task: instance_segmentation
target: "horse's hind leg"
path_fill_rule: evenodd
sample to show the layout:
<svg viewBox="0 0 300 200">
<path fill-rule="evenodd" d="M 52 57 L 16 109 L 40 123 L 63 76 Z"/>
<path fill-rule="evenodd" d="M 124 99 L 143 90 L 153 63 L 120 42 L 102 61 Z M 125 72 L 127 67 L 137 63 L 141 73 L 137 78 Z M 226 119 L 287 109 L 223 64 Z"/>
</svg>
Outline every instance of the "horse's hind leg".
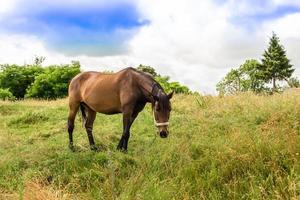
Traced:
<svg viewBox="0 0 300 200">
<path fill-rule="evenodd" d="M 89 108 L 90 107 L 85 106 L 85 111 L 87 116 L 86 117 L 85 126 L 87 134 L 88 137 L 91 150 L 98 150 L 95 144 L 94 139 L 92 134 L 93 126 L 94 121 L 96 117 L 96 112 Z"/>
<path fill-rule="evenodd" d="M 74 123 L 77 112 L 79 107 L 79 103 L 71 103 L 70 101 L 69 105 L 69 109 L 68 124 L 67 123 L 68 127 L 69 141 L 69 148 L 72 150 L 74 150 L 73 143 L 73 137 Z"/>
</svg>

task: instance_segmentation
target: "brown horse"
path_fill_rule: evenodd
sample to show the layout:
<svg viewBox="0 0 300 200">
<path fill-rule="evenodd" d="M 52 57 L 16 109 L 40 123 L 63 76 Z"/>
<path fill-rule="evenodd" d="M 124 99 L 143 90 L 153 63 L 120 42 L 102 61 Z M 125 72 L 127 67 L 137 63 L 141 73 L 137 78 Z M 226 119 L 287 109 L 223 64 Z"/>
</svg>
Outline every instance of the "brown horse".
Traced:
<svg viewBox="0 0 300 200">
<path fill-rule="evenodd" d="M 80 108 L 84 121 L 84 126 L 85 126 L 91 149 L 93 150 L 97 150 L 92 133 L 93 125 L 97 112 L 110 115 L 111 114 L 123 113 L 123 133 L 118 145 L 117 148 L 122 151 L 127 151 L 128 140 L 130 136 L 130 128 L 135 119 L 140 111 L 142 111 L 146 103 L 149 102 L 152 104 L 155 125 L 157 126 L 159 133 L 162 138 L 166 138 L 168 135 L 168 122 L 171 110 L 170 99 L 172 98 L 173 92 L 169 94 L 166 94 L 160 84 L 155 81 L 151 75 L 137 70 L 133 68 L 127 68 L 116 73 L 111 74 L 107 74 L 96 72 L 83 72 L 73 78 L 69 86 L 69 114 L 68 121 L 69 147 L 73 150 L 73 138 L 74 120 L 80 106 Z"/>
</svg>

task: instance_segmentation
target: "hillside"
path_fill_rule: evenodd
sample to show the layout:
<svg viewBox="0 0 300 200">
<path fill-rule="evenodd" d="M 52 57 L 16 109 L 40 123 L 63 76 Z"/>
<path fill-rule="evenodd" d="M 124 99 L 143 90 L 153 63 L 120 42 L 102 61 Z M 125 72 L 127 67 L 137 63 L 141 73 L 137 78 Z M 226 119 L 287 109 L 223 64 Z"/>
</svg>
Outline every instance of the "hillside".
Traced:
<svg viewBox="0 0 300 200">
<path fill-rule="evenodd" d="M 0 102 L 0 199 L 59 199 L 200 199 L 300 199 L 300 93 L 292 93 L 270 96 L 258 96 L 251 94 L 245 94 L 221 98 L 217 97 L 193 95 L 177 95 L 172 99 L 173 105 L 170 123 L 170 137 L 166 139 L 156 138 L 156 129 L 153 124 L 150 105 L 140 114 L 132 127 L 128 154 L 116 151 L 116 146 L 121 134 L 121 115 L 107 116 L 98 113 L 94 128 L 94 137 L 102 152 L 95 153 L 89 150 L 88 139 L 78 116 L 74 133 L 75 153 L 68 150 L 68 137 L 66 129 L 67 107 L 67 100 L 47 101 L 28 100 L 17 102 Z"/>
</svg>

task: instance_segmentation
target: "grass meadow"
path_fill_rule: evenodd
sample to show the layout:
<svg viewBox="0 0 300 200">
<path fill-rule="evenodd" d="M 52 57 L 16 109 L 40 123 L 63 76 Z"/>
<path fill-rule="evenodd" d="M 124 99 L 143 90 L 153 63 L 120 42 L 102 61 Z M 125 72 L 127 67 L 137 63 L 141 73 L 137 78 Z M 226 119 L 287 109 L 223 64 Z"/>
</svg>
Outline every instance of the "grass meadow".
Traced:
<svg viewBox="0 0 300 200">
<path fill-rule="evenodd" d="M 87 137 L 79 116 L 77 115 L 74 134 L 75 153 L 68 150 L 68 138 L 66 123 L 68 110 L 67 99 L 51 101 L 28 100 L 12 102 L 0 102 L 0 199 L 31 199 L 35 200 L 76 199 L 143 199 L 147 200 L 192 199 L 300 199 L 300 93 L 289 93 L 270 96 L 260 96 L 247 93 L 234 96 L 220 97 L 193 95 L 176 95 L 172 100 L 172 110 L 170 122 L 170 135 L 166 140 L 156 136 L 150 105 L 142 111 L 133 125 L 127 154 L 116 151 L 116 146 L 121 135 L 122 123 L 121 115 L 105 116 L 98 113 L 94 127 L 94 137 L 101 151 L 97 152 L 90 151 Z"/>
</svg>

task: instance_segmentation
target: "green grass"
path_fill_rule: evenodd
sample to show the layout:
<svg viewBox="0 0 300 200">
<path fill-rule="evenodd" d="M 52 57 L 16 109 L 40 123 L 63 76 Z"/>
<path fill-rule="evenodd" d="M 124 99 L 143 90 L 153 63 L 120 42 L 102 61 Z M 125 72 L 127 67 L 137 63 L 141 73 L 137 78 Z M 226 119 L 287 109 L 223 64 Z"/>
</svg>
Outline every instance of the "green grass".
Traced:
<svg viewBox="0 0 300 200">
<path fill-rule="evenodd" d="M 267 96 L 258 96 L 251 94 L 244 94 L 222 98 L 209 96 L 187 95 L 176 95 L 173 100 L 173 109 L 170 122 L 170 137 L 166 139 L 156 138 L 156 129 L 153 124 L 151 110 L 149 106 L 140 114 L 132 127 L 128 154 L 115 151 L 121 132 L 122 123 L 121 115 L 107 116 L 98 113 L 94 128 L 94 137 L 101 151 L 97 153 L 90 151 L 86 134 L 81 124 L 80 117 L 77 117 L 74 133 L 75 153 L 68 150 L 68 135 L 66 129 L 66 121 L 68 112 L 66 99 L 54 101 L 39 101 L 29 100 L 17 102 L 0 102 L 0 199 L 150 199 L 300 199 L 300 93 Z"/>
</svg>

